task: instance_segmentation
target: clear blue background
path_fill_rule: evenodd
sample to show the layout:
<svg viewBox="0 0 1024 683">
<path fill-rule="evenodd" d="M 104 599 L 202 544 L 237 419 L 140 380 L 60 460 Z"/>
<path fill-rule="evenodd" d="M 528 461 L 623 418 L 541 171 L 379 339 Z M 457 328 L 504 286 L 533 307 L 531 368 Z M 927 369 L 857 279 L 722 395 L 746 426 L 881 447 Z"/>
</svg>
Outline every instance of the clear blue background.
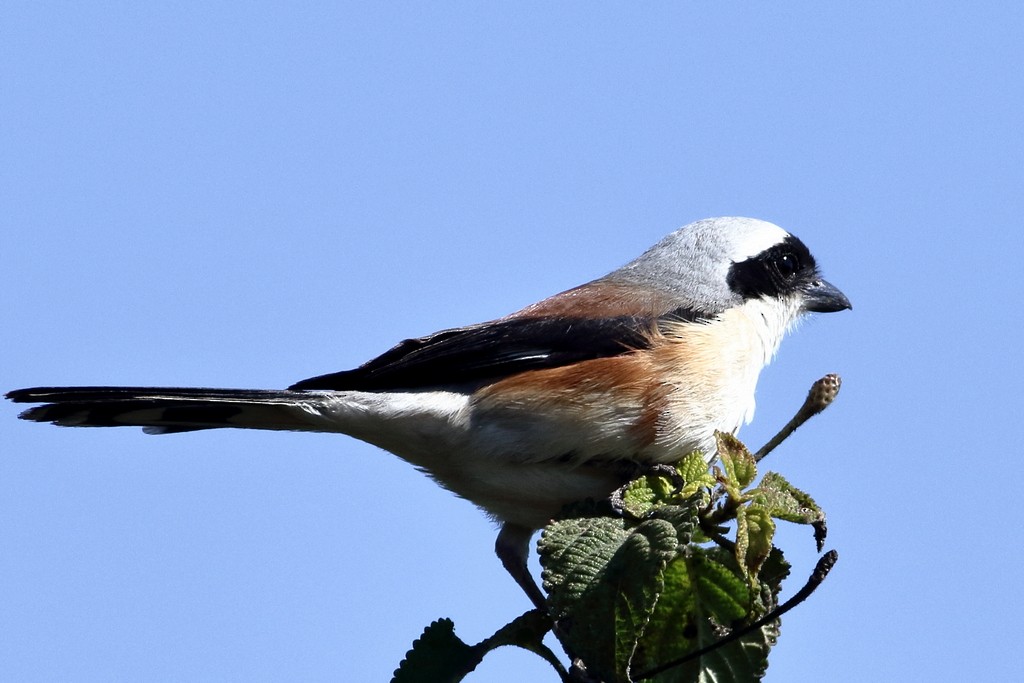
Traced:
<svg viewBox="0 0 1024 683">
<path fill-rule="evenodd" d="M 677 226 L 708 215 L 748 215 L 772 220 L 802 237 L 856 309 L 804 324 L 761 378 L 758 417 L 741 435 L 756 447 L 792 414 L 812 379 L 835 370 L 846 379 L 839 401 L 767 461 L 825 506 L 840 563 L 814 599 L 786 617 L 767 681 L 1021 680 L 1020 382 L 1022 212 L 1024 200 L 1024 11 L 1019 3 L 454 3 L 427 4 L 13 3 L 0 10 L 1 390 L 44 384 L 157 384 L 271 388 L 358 364 L 403 338 L 492 318 L 616 268 Z M 19 408 L 4 401 L 0 414 L 0 679 L 23 680 L 386 680 L 424 625 L 450 615 L 465 640 L 478 641 L 529 606 L 491 554 L 494 530 L 485 517 L 391 455 L 342 436 L 223 431 L 150 438 L 137 430 L 64 430 L 15 420 Z M 527 653 L 509 648 L 488 658 L 471 681 L 553 681 L 546 665 Z M 797 567 L 787 590 L 795 590 L 815 560 L 807 530 L 787 530 L 782 539 Z"/>
</svg>

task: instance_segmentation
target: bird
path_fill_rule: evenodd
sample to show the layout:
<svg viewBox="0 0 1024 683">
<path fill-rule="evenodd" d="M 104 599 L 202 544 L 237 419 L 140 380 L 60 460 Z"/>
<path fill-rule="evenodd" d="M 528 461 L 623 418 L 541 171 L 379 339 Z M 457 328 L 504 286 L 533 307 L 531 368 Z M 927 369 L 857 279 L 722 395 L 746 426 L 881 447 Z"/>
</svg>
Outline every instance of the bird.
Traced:
<svg viewBox="0 0 1024 683">
<path fill-rule="evenodd" d="M 5 394 L 13 402 L 39 404 L 19 414 L 21 419 L 71 427 L 138 426 L 155 435 L 228 427 L 341 433 L 383 448 L 425 472 L 443 487 L 477 505 L 500 526 L 494 549 L 503 565 L 535 605 L 543 609 L 545 598 L 527 568 L 530 539 L 570 502 L 606 498 L 643 467 L 669 466 L 696 450 L 713 462 L 716 430 L 734 434 L 753 417 L 755 389 L 761 371 L 775 355 L 784 336 L 805 314 L 835 312 L 852 308 L 847 296 L 821 276 L 815 260 L 802 240 L 770 222 L 741 216 L 701 219 L 673 231 L 635 259 L 608 274 L 488 322 L 450 329 L 403 341 L 357 368 L 307 378 L 281 390 L 94 386 L 25 388 Z"/>
</svg>

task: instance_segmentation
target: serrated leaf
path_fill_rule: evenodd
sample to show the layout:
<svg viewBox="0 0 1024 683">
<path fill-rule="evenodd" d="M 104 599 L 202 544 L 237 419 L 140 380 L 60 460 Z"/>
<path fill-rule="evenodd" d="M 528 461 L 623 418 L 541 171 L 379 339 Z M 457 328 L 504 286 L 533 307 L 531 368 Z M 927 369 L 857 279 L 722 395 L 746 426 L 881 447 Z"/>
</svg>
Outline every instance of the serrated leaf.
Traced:
<svg viewBox="0 0 1024 683">
<path fill-rule="evenodd" d="M 692 662 L 692 669 L 698 673 L 690 680 L 702 683 L 741 683 L 761 680 L 767 668 L 769 651 L 778 638 L 778 620 L 761 628 L 737 641 L 715 649 Z M 706 551 L 704 572 L 709 577 L 718 576 L 720 590 L 728 592 L 731 588 L 734 605 L 751 604 L 738 602 L 743 599 L 738 587 L 748 590 L 739 575 L 739 569 L 732 554 L 721 548 L 711 548 Z M 739 624 L 727 624 L 724 613 L 712 613 L 713 622 L 704 619 L 704 627 L 699 633 L 700 648 L 712 644 L 722 636 L 722 631 L 713 627 L 713 623 L 732 626 Z M 749 623 L 768 613 L 755 611 L 742 618 L 742 623 Z M 776 598 L 780 585 L 776 583 L 772 594 L 763 583 L 761 589 Z M 687 680 L 682 678 L 672 679 L 656 678 L 657 683 L 663 683 Z"/>
<path fill-rule="evenodd" d="M 674 469 L 678 477 L 673 478 L 668 475 L 659 473 L 650 473 L 633 480 L 623 488 L 619 497 L 623 511 L 634 518 L 641 519 L 660 507 L 675 505 L 699 505 L 689 500 L 699 493 L 706 499 L 716 482 L 709 472 L 707 464 L 699 452 L 694 452 L 685 457 Z M 679 486 L 681 478 L 683 486 Z"/>
<path fill-rule="evenodd" d="M 697 648 L 697 621 L 699 613 L 694 575 L 690 566 L 682 556 L 667 565 L 663 577 L 663 592 L 657 603 L 635 654 L 632 668 L 636 671 L 642 671 L 683 656 Z"/>
<path fill-rule="evenodd" d="M 541 610 L 531 610 L 517 618 L 477 645 L 470 646 L 455 635 L 453 622 L 449 619 L 440 619 L 429 625 L 414 643 L 392 677 L 392 683 L 455 683 L 461 681 L 478 666 L 484 656 L 494 649 L 504 646 L 517 646 L 535 653 L 550 663 L 563 682 L 569 680 L 568 674 L 556 655 L 541 642 L 552 626 L 551 618 Z"/>
<path fill-rule="evenodd" d="M 710 485 L 714 485 L 714 480 L 708 476 L 708 462 L 705 456 L 697 450 L 688 454 L 682 458 L 677 465 L 677 469 L 686 482 L 694 482 L 704 477 L 708 477 L 708 481 Z"/>
<path fill-rule="evenodd" d="M 773 548 L 768 557 L 762 566 L 759 575 L 759 589 L 754 595 L 755 600 L 751 616 L 755 621 L 778 607 L 778 597 L 781 591 L 783 580 L 789 576 L 792 567 L 785 559 L 782 551 L 777 548 Z"/>
<path fill-rule="evenodd" d="M 727 475 L 739 490 L 745 489 L 757 476 L 756 462 L 751 454 L 744 444 L 731 434 L 716 430 L 715 435 L 719 458 L 726 470 Z"/>
<path fill-rule="evenodd" d="M 426 628 L 423 633 L 413 644 L 391 679 L 391 683 L 455 683 L 460 681 L 480 663 L 484 653 L 465 643 L 455 635 L 453 622 L 449 619 L 443 618 L 435 621 Z"/>
<path fill-rule="evenodd" d="M 544 583 L 555 620 L 559 623 L 562 639 L 573 653 L 585 661 L 591 674 L 609 683 L 628 680 L 628 668 L 638 641 L 662 590 L 662 571 L 679 546 L 674 526 L 666 520 L 649 518 L 630 530 L 623 519 L 591 517 L 556 521 L 546 528 L 538 545 Z"/>
<path fill-rule="evenodd" d="M 589 587 L 621 545 L 628 533 L 625 520 L 621 518 L 593 516 L 562 519 L 554 522 L 544 528 L 537 547 L 542 566 L 542 580 L 547 593 L 553 619 L 563 617 Z"/>
<path fill-rule="evenodd" d="M 807 493 L 793 486 L 782 476 L 773 472 L 769 472 L 764 475 L 760 484 L 751 494 L 752 505 L 762 508 L 772 517 L 785 521 L 813 525 L 816 542 L 819 552 L 823 546 L 827 531 L 825 521 L 825 513 Z"/>
<path fill-rule="evenodd" d="M 747 506 L 741 506 L 736 509 L 735 513 L 737 525 L 734 552 L 735 558 L 744 577 L 750 583 L 749 571 L 747 568 L 746 560 L 749 543 L 749 533 L 746 514 L 747 510 Z"/>
<path fill-rule="evenodd" d="M 697 528 L 699 511 L 704 502 L 699 496 L 695 496 L 678 505 L 669 505 L 658 508 L 652 512 L 652 517 L 670 522 L 675 530 L 677 543 L 680 547 L 690 542 Z"/>
<path fill-rule="evenodd" d="M 771 516 L 762 508 L 751 505 L 740 507 L 737 511 L 737 525 L 736 558 L 739 565 L 748 578 L 749 585 L 753 588 L 758 587 L 758 575 L 763 564 L 771 552 L 775 529 L 775 524 Z"/>
<path fill-rule="evenodd" d="M 651 613 L 663 590 L 662 572 L 667 564 L 675 555 L 678 545 L 674 527 L 665 520 L 653 519 L 644 522 L 628 537 L 607 567 L 607 572 L 604 583 L 613 582 L 617 593 L 615 603 L 616 659 L 616 672 L 628 678 L 629 669 L 639 640 L 648 623 Z"/>
<path fill-rule="evenodd" d="M 718 623 L 727 624 L 743 619 L 747 615 L 750 598 L 749 589 L 739 573 L 713 558 L 707 553 L 695 554 L 691 560 L 692 570 L 695 574 L 697 593 L 707 615 L 715 619 Z"/>
<path fill-rule="evenodd" d="M 772 516 L 778 519 L 797 523 L 808 524 L 824 519 L 825 515 L 823 511 L 808 494 L 790 484 L 783 476 L 773 472 L 769 472 L 764 475 L 760 484 L 752 493 L 752 499 L 753 503 L 763 508 Z"/>
<path fill-rule="evenodd" d="M 670 678 L 665 674 L 655 678 L 655 683 L 678 683 L 689 680 L 698 683 L 753 683 L 762 679 L 768 667 L 768 654 L 777 641 L 779 633 L 778 621 L 775 621 L 736 641 L 715 649 L 693 661 L 689 666 L 698 673 L 694 678 L 677 677 Z M 702 632 L 701 637 L 712 642 L 719 636 L 709 630 L 706 634 Z M 679 674 L 686 677 L 685 664 Z"/>
<path fill-rule="evenodd" d="M 690 498 L 703 488 L 710 489 L 717 483 L 708 470 L 708 464 L 703 454 L 699 452 L 693 452 L 684 457 L 677 465 L 677 469 L 686 484 L 680 494 L 682 498 Z"/>
<path fill-rule="evenodd" d="M 663 484 L 664 478 L 649 475 L 639 477 L 630 482 L 625 488 L 621 498 L 624 511 L 628 514 L 639 519 L 645 517 L 654 509 L 663 503 L 667 493 Z"/>
<path fill-rule="evenodd" d="M 718 549 L 706 550 L 690 546 L 688 556 L 678 558 L 669 564 L 664 573 L 664 591 L 654 611 L 637 653 L 634 670 L 638 675 L 718 642 L 737 620 L 748 621 L 745 606 L 750 600 L 744 581 L 737 575 L 738 567 L 731 569 L 717 560 Z M 767 667 L 767 654 L 778 633 L 774 624 L 691 661 L 668 669 L 651 678 L 658 683 L 693 683 L 697 681 L 740 683 L 759 680 Z"/>
</svg>

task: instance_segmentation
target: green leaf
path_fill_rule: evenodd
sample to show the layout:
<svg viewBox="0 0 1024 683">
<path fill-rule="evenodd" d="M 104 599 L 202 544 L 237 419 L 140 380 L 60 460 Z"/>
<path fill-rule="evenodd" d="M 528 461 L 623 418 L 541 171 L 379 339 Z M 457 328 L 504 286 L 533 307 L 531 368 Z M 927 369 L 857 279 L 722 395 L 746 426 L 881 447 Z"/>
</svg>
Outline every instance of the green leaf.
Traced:
<svg viewBox="0 0 1024 683">
<path fill-rule="evenodd" d="M 679 505 L 669 505 L 658 508 L 651 513 L 652 518 L 664 520 L 671 524 L 675 530 L 677 543 L 680 548 L 686 544 L 691 542 L 694 534 L 697 530 L 699 509 L 706 501 L 699 496 L 695 496 Z"/>
<path fill-rule="evenodd" d="M 704 455 L 699 452 L 693 452 L 684 457 L 676 466 L 685 483 L 684 489 L 680 492 L 680 497 L 685 499 L 694 496 L 701 489 L 712 489 L 716 484 L 715 478 L 710 474 L 707 461 Z"/>
<path fill-rule="evenodd" d="M 555 620 L 559 623 L 561 638 L 573 655 L 585 661 L 590 674 L 609 683 L 628 680 L 629 665 L 639 639 L 662 590 L 662 571 L 677 551 L 678 541 L 674 525 L 663 519 L 648 519 L 629 529 L 625 520 L 617 518 L 587 517 L 556 521 L 545 529 L 538 546 L 543 572 L 543 579 Z"/>
<path fill-rule="evenodd" d="M 762 679 L 768 667 L 768 654 L 777 641 L 779 633 L 778 621 L 775 621 L 736 641 L 716 649 L 680 667 L 679 673 L 665 672 L 653 680 L 659 683 L 680 683 L 684 681 L 695 681 L 699 683 L 751 683 Z M 699 632 L 699 642 L 714 643 L 720 636 L 705 621 Z"/>
<path fill-rule="evenodd" d="M 608 501 L 577 504 L 545 529 L 538 545 L 550 614 L 537 609 L 519 617 L 479 644 L 471 647 L 455 636 L 451 620 L 438 620 L 424 631 L 395 673 L 394 683 L 457 683 L 473 670 L 488 651 L 511 644 L 532 651 L 549 662 L 564 683 L 574 679 L 542 640 L 553 626 L 567 653 L 585 666 L 587 678 L 608 683 L 629 683 L 640 679 L 666 683 L 743 683 L 760 680 L 767 667 L 767 656 L 778 635 L 778 619 L 747 634 L 744 629 L 778 607 L 781 584 L 791 567 L 773 544 L 777 519 L 813 525 L 820 546 L 824 533 L 824 514 L 811 497 L 775 473 L 766 474 L 756 489 L 745 491 L 757 475 L 756 465 L 748 450 L 730 434 L 716 433 L 724 475 L 716 466 L 714 477 L 700 452 L 688 455 L 675 466 L 684 484 L 663 469 L 632 481 Z M 732 545 L 724 537 L 728 520 L 737 519 L 736 540 Z M 719 545 L 707 547 L 710 538 Z"/>
<path fill-rule="evenodd" d="M 809 495 L 793 486 L 782 476 L 774 472 L 769 472 L 764 475 L 760 484 L 752 493 L 752 499 L 753 503 L 765 509 L 771 516 L 781 520 L 804 524 L 808 524 L 823 519 L 826 515 Z"/>
<path fill-rule="evenodd" d="M 707 550 L 690 546 L 685 554 L 669 564 L 664 573 L 664 591 L 656 606 L 637 651 L 633 671 L 638 676 L 663 664 L 667 664 L 715 643 L 728 633 L 732 625 L 751 621 L 747 612 L 751 597 L 733 558 L 719 549 Z M 692 683 L 696 681 L 743 683 L 759 680 L 767 666 L 767 654 L 777 635 L 777 626 L 773 624 L 688 662 L 670 668 L 650 679 L 659 683 Z"/>
<path fill-rule="evenodd" d="M 700 617 L 697 601 L 696 578 L 690 565 L 683 557 L 678 557 L 667 566 L 663 576 L 664 590 L 656 605 L 635 655 L 632 669 L 639 672 L 680 657 L 697 648 L 697 621 Z"/>
<path fill-rule="evenodd" d="M 683 483 L 681 488 L 677 488 L 679 482 L 674 480 L 663 474 L 648 474 L 633 480 L 622 490 L 621 497 L 622 509 L 631 516 L 638 519 L 645 518 L 654 510 L 664 506 L 677 505 L 699 505 L 689 500 L 699 494 L 705 499 L 710 495 L 710 491 L 717 483 L 709 471 L 707 462 L 699 452 L 694 452 L 686 456 L 674 468 Z"/>
<path fill-rule="evenodd" d="M 391 679 L 392 683 L 455 683 L 460 681 L 480 663 L 484 652 L 468 645 L 455 635 L 453 622 L 445 617 L 430 624 L 413 644 Z"/>
<path fill-rule="evenodd" d="M 531 651 L 549 662 L 563 681 L 569 682 L 569 675 L 557 656 L 541 642 L 552 627 L 551 618 L 541 610 L 531 610 L 517 618 L 477 645 L 469 646 L 455 635 L 453 622 L 449 619 L 439 619 L 426 628 L 420 638 L 416 640 L 392 678 L 392 683 L 455 683 L 461 681 L 478 666 L 485 655 L 499 647 L 513 645 Z"/>
<path fill-rule="evenodd" d="M 778 607 L 778 597 L 781 592 L 783 580 L 790 575 L 791 566 L 785 559 L 782 551 L 777 548 L 773 548 L 760 570 L 759 577 L 759 589 L 754 594 L 754 603 L 751 616 L 755 621 Z"/>
<path fill-rule="evenodd" d="M 740 490 L 745 489 L 757 476 L 756 462 L 752 455 L 743 443 L 732 434 L 716 431 L 715 435 L 718 451 L 718 456 L 726 470 L 727 475 Z"/>
<path fill-rule="evenodd" d="M 623 511 L 635 518 L 640 519 L 645 517 L 654 509 L 664 503 L 670 492 L 665 486 L 665 479 L 659 476 L 640 476 L 628 484 L 623 491 L 622 498 Z"/>
<path fill-rule="evenodd" d="M 818 551 L 822 549 L 826 534 L 825 513 L 808 494 L 793 486 L 782 476 L 773 472 L 767 472 L 758 487 L 751 492 L 752 505 L 762 508 L 772 517 L 785 521 L 813 525 Z"/>
<path fill-rule="evenodd" d="M 750 599 L 749 590 L 738 571 L 726 565 L 711 552 L 700 549 L 690 559 L 691 570 L 696 577 L 695 585 L 703 613 L 711 617 L 721 624 L 728 624 L 741 620 L 747 616 Z"/>
<path fill-rule="evenodd" d="M 750 586 L 756 588 L 758 584 L 758 575 L 763 564 L 771 552 L 775 529 L 775 524 L 770 514 L 762 508 L 751 505 L 738 508 L 737 519 L 736 559 L 747 578 Z"/>
</svg>

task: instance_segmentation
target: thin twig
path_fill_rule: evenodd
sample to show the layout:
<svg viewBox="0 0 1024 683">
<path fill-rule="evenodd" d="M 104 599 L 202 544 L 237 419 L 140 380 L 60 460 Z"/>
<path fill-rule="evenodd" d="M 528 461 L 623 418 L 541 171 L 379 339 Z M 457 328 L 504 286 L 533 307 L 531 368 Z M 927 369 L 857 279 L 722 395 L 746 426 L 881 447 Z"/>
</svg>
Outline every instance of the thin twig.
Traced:
<svg viewBox="0 0 1024 683">
<path fill-rule="evenodd" d="M 812 386 L 805 401 L 794 417 L 767 443 L 753 455 L 757 463 L 780 444 L 809 419 L 829 406 L 835 399 L 841 387 L 841 377 L 836 374 L 829 374 L 816 381 Z"/>
</svg>

